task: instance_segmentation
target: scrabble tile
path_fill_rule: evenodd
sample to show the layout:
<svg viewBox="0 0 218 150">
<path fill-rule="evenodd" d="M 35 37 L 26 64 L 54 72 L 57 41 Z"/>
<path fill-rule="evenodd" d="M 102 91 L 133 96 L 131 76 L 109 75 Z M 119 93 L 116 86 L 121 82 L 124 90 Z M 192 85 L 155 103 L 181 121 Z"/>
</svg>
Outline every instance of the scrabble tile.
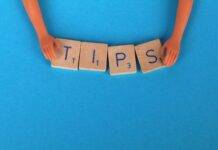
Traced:
<svg viewBox="0 0 218 150">
<path fill-rule="evenodd" d="M 163 67 L 163 65 L 160 58 L 161 58 L 161 54 L 160 50 L 161 46 L 161 43 L 159 39 L 156 40 L 142 44 L 135 46 L 135 50 L 141 67 L 142 72 L 145 73 L 158 69 L 162 67 Z"/>
<path fill-rule="evenodd" d="M 107 44 L 99 43 L 82 42 L 81 47 L 81 52 L 80 56 L 79 69 L 82 70 L 102 71 L 106 71 L 107 59 L 107 51 L 108 47 Z"/>
<path fill-rule="evenodd" d="M 122 46 L 113 46 L 109 47 L 108 52 L 109 64 L 110 70 L 110 74 L 113 75 L 130 74 L 136 73 L 137 70 L 136 65 L 136 61 L 135 54 L 134 45 L 124 45 Z"/>
<path fill-rule="evenodd" d="M 79 60 L 80 50 L 81 42 L 79 41 L 70 40 L 62 39 L 57 39 L 61 42 L 61 46 L 62 45 L 60 50 L 56 52 L 57 59 L 56 59 L 51 62 L 51 66 L 55 68 L 58 68 L 72 70 L 78 70 L 78 66 Z"/>
</svg>

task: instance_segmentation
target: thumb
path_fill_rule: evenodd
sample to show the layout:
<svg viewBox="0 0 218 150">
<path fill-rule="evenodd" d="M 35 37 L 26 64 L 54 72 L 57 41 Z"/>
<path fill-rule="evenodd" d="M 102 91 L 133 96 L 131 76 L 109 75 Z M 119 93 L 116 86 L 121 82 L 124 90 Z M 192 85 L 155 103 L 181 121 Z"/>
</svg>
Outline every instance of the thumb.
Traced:
<svg viewBox="0 0 218 150">
<path fill-rule="evenodd" d="M 60 49 L 62 45 L 60 41 L 57 39 L 55 39 L 54 42 L 54 47 L 57 51 L 58 50 Z"/>
<path fill-rule="evenodd" d="M 161 47 L 160 52 L 161 57 L 160 58 L 162 62 L 163 62 L 165 58 L 167 55 L 167 50 L 168 52 L 167 47 L 167 43 L 166 43 Z"/>
<path fill-rule="evenodd" d="M 63 53 L 63 51 L 61 51 L 62 44 L 61 41 L 60 41 L 57 39 L 55 39 L 54 42 L 54 47 L 55 53 L 57 57 L 57 58 L 61 57 L 61 56 Z"/>
</svg>

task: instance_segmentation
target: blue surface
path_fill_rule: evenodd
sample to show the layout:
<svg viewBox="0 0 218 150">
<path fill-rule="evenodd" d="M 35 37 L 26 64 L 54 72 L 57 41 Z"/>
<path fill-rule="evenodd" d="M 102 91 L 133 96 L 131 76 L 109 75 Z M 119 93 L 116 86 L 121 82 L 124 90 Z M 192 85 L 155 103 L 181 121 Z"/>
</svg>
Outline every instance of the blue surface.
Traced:
<svg viewBox="0 0 218 150">
<path fill-rule="evenodd" d="M 39 150 L 43 149 L 62 150 L 146 150 L 218 150 L 218 57 L 217 52 L 218 30 L 217 9 L 218 1 L 211 0 L 203 1 L 195 1 L 194 9 L 184 38 L 178 63 L 172 68 L 160 70 L 149 74 L 138 73 L 134 75 L 111 77 L 106 73 L 100 73 L 81 71 L 75 72 L 52 69 L 42 56 L 35 33 L 24 11 L 20 0 L 0 0 L 0 23 L 0 48 L 1 52 L 0 61 L 0 150 Z M 143 0 L 138 1 L 134 0 L 72 0 L 42 0 L 40 1 L 47 25 L 50 31 L 54 36 L 96 42 L 105 42 L 111 45 L 133 43 L 140 43 L 161 37 L 163 42 L 168 38 L 173 27 L 177 1 L 171 0 L 157 0 L 153 1 Z"/>
</svg>

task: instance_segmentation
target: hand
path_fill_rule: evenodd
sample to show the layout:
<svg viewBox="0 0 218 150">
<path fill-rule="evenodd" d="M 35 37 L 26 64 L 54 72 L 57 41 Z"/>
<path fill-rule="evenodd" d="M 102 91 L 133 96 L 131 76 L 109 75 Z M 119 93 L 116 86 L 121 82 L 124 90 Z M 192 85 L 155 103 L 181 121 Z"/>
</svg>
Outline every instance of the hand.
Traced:
<svg viewBox="0 0 218 150">
<path fill-rule="evenodd" d="M 50 35 L 46 35 L 46 36 L 40 39 L 39 38 L 41 48 L 45 58 L 48 60 L 52 61 L 53 60 L 56 58 L 55 51 L 59 49 L 60 47 L 60 42 Z"/>
<path fill-rule="evenodd" d="M 163 57 L 162 60 L 165 65 L 169 67 L 173 66 L 176 62 L 178 58 L 180 49 L 180 42 L 179 42 L 176 40 L 172 38 L 171 38 L 166 42 L 165 43 L 162 48 Z"/>
</svg>

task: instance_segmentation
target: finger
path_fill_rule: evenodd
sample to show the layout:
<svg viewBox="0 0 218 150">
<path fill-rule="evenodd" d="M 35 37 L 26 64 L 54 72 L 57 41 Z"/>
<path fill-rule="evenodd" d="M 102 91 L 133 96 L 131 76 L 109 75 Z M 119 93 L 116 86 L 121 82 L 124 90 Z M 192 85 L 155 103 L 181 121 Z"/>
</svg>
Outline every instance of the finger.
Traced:
<svg viewBox="0 0 218 150">
<path fill-rule="evenodd" d="M 164 57 L 165 57 L 167 53 L 167 49 L 166 44 L 161 48 L 161 52 Z"/>
<path fill-rule="evenodd" d="M 162 54 L 160 58 L 163 63 L 167 55 L 167 48 L 164 47 L 164 48 L 161 53 L 162 53 Z"/>
<path fill-rule="evenodd" d="M 43 54 L 46 59 L 47 61 L 48 59 L 47 55 L 44 51 Z"/>
<path fill-rule="evenodd" d="M 56 56 L 54 52 L 54 50 L 51 50 L 50 53 L 52 57 L 53 60 L 54 58 L 55 60 Z"/>
<path fill-rule="evenodd" d="M 171 67 L 172 66 L 172 62 L 174 57 L 174 53 L 171 49 L 169 56 L 168 62 L 167 63 L 168 67 Z"/>
<path fill-rule="evenodd" d="M 172 53 L 170 51 L 168 59 L 166 63 L 169 68 L 171 65 Z"/>
<path fill-rule="evenodd" d="M 169 66 L 169 61 L 171 54 L 170 56 L 170 51 L 168 49 L 166 56 L 164 60 L 164 64 L 167 66 Z"/>
<path fill-rule="evenodd" d="M 53 58 L 51 54 L 51 49 L 49 47 L 48 51 L 49 59 L 51 62 Z"/>
<path fill-rule="evenodd" d="M 55 56 L 53 51 L 54 51 L 52 46 L 49 50 L 49 54 L 51 59 L 51 61 L 55 59 Z"/>
<path fill-rule="evenodd" d="M 167 55 L 167 49 L 164 45 L 161 49 L 161 58 L 160 58 L 163 63 Z"/>
<path fill-rule="evenodd" d="M 48 60 L 52 60 L 51 59 L 49 52 L 49 48 L 46 48 L 45 52 L 47 57 L 48 57 Z"/>
<path fill-rule="evenodd" d="M 176 54 L 173 52 L 171 53 L 171 57 L 169 61 L 169 66 L 171 66 L 175 63 L 173 63 L 175 59 Z"/>
<path fill-rule="evenodd" d="M 44 56 L 48 61 L 49 58 L 47 56 L 45 47 L 42 51 L 42 52 Z"/>
<path fill-rule="evenodd" d="M 49 52 L 52 59 L 55 59 L 56 58 L 54 50 L 54 48 L 55 47 L 51 46 Z"/>
<path fill-rule="evenodd" d="M 173 63 L 174 65 L 177 61 L 178 57 L 178 53 L 175 54 L 172 64 Z"/>
</svg>

